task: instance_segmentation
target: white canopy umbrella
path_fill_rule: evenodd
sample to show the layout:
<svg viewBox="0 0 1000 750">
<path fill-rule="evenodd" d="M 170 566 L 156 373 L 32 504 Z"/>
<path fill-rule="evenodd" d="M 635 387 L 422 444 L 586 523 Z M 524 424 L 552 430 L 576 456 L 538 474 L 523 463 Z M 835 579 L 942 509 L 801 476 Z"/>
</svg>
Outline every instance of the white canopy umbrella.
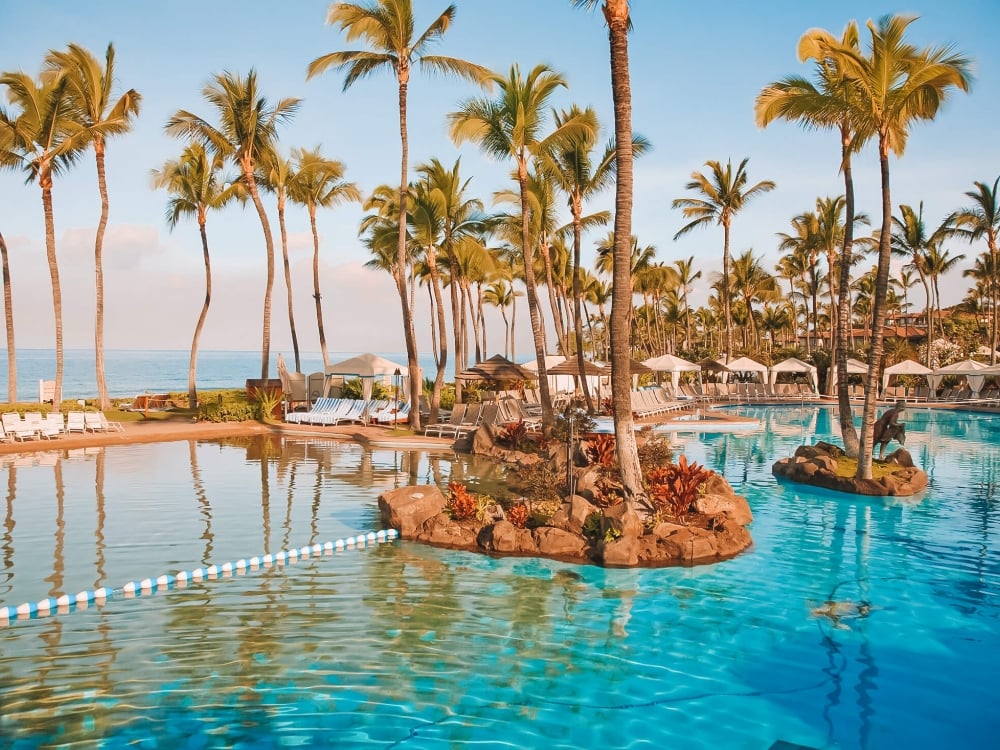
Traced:
<svg viewBox="0 0 1000 750">
<path fill-rule="evenodd" d="M 987 364 L 968 359 L 936 369 L 926 377 L 932 390 L 936 390 L 943 378 L 948 375 L 965 376 L 969 386 L 973 393 L 973 397 L 978 397 L 984 383 L 986 375 L 990 373 L 984 371 L 991 369 Z"/>
<path fill-rule="evenodd" d="M 651 369 L 658 372 L 669 372 L 674 390 L 676 391 L 679 385 L 679 380 L 681 372 L 701 372 L 701 366 L 697 364 L 671 354 L 665 354 L 660 356 L 644 360 L 643 363 Z"/>
<path fill-rule="evenodd" d="M 747 357 L 741 357 L 730 362 L 725 363 L 727 368 L 732 372 L 748 372 L 757 374 L 762 383 L 766 380 L 769 367 Z"/>
<path fill-rule="evenodd" d="M 847 358 L 847 371 L 848 375 L 863 375 L 867 374 L 868 370 L 867 364 L 856 359 Z M 829 370 L 830 374 L 830 378 L 834 388 L 838 380 L 836 362 L 831 362 Z"/>
<path fill-rule="evenodd" d="M 931 369 L 913 360 L 908 359 L 886 368 L 883 373 L 882 392 L 884 393 L 888 386 L 890 377 L 894 375 L 922 375 L 927 376 L 933 372 Z"/>
<path fill-rule="evenodd" d="M 793 357 L 790 357 L 770 367 L 770 382 L 772 386 L 776 383 L 777 377 L 781 372 L 788 372 L 807 373 L 812 383 L 814 392 L 818 391 L 818 374 L 815 366 Z"/>
<path fill-rule="evenodd" d="M 328 366 L 325 371 L 326 377 L 326 386 L 323 392 L 327 392 L 333 378 L 340 377 L 342 381 L 353 378 L 360 378 L 362 382 L 363 398 L 368 401 L 371 397 L 373 384 L 376 379 L 391 385 L 391 380 L 398 374 L 402 380 L 408 378 L 408 367 L 371 353 L 365 353 Z M 399 384 L 402 391 L 406 393 L 406 389 L 401 380 Z"/>
</svg>

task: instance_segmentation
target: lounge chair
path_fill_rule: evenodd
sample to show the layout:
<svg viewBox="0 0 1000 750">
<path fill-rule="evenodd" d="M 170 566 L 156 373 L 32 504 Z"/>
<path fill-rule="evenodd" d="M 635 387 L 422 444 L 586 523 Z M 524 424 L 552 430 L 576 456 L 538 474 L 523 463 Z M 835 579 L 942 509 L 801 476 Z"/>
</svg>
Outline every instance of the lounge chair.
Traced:
<svg viewBox="0 0 1000 750">
<path fill-rule="evenodd" d="M 33 439 L 37 436 L 37 429 L 28 424 L 17 412 L 5 412 L 0 417 L 0 421 L 6 434 L 12 439 L 16 441 L 23 441 Z"/>
<path fill-rule="evenodd" d="M 86 433 L 85 413 L 82 411 L 69 411 L 67 415 L 65 428 L 65 432 L 69 434 L 75 432 Z"/>
<path fill-rule="evenodd" d="M 445 437 L 448 432 L 452 437 L 457 436 L 458 429 L 461 424 L 467 408 L 466 404 L 457 403 L 454 406 L 447 422 L 441 422 L 425 426 L 424 432 L 425 436 L 432 436 Z"/>
<path fill-rule="evenodd" d="M 410 402 L 404 402 L 398 403 L 392 402 L 389 407 L 379 410 L 373 414 L 373 420 L 378 424 L 385 424 L 408 423 L 410 414 Z"/>
<path fill-rule="evenodd" d="M 113 432 L 124 432 L 124 427 L 120 422 L 116 421 L 108 420 L 103 411 L 96 412 L 85 412 L 85 427 L 88 427 L 88 422 L 98 429 L 94 431 Z"/>
<path fill-rule="evenodd" d="M 65 430 L 65 422 L 62 413 L 58 411 L 53 411 L 48 413 L 45 417 L 41 427 L 38 432 L 39 436 L 45 439 L 53 439 L 61 436 Z"/>
</svg>

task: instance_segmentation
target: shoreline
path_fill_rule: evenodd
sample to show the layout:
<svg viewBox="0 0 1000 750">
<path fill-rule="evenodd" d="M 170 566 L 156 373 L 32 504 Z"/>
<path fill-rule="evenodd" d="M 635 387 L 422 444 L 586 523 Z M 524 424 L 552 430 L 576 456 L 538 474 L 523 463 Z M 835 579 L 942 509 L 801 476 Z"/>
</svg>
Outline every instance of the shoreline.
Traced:
<svg viewBox="0 0 1000 750">
<path fill-rule="evenodd" d="M 446 438 L 425 437 L 421 435 L 392 435 L 386 428 L 361 425 L 330 426 L 313 428 L 282 424 L 267 424 L 255 421 L 213 423 L 209 422 L 157 420 L 157 421 L 123 422 L 124 432 L 110 432 L 63 435 L 52 439 L 38 439 L 22 442 L 0 442 L 0 456 L 107 446 L 132 445 L 189 440 L 208 440 L 220 438 L 265 435 L 310 438 L 325 438 L 354 441 L 366 446 L 407 449 L 453 450 L 454 441 Z"/>
</svg>

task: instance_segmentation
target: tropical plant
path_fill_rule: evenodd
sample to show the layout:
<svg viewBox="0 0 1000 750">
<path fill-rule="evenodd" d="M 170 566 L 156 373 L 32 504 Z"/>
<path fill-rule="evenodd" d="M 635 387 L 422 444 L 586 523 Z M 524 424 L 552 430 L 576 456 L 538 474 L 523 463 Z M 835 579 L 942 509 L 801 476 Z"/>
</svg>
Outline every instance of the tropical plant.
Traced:
<svg viewBox="0 0 1000 750">
<path fill-rule="evenodd" d="M 1000 265 L 1000 253 L 998 253 L 998 237 L 1000 237 L 1000 196 L 997 191 L 1000 186 L 1000 176 L 991 186 L 983 182 L 974 182 L 975 190 L 964 193 L 972 202 L 971 206 L 955 211 L 945 222 L 946 232 L 950 235 L 961 237 L 971 242 L 981 239 L 986 240 L 989 257 L 989 266 L 996 270 Z M 988 279 L 987 288 L 990 304 L 990 364 L 996 363 L 996 352 L 1000 337 L 1000 278 L 995 273 Z"/>
<path fill-rule="evenodd" d="M 526 289 L 538 370 L 543 431 L 551 431 L 554 421 L 545 363 L 546 350 L 545 333 L 538 299 L 533 260 L 533 247 L 530 240 L 529 174 L 528 167 L 532 157 L 546 152 L 567 138 L 577 137 L 592 130 L 592 124 L 581 116 L 562 123 L 546 135 L 545 107 L 556 91 L 566 85 L 563 77 L 543 65 L 538 65 L 524 77 L 518 64 L 514 64 L 506 77 L 494 74 L 489 79 L 501 90 L 497 99 L 475 98 L 463 102 L 458 111 L 449 114 L 451 136 L 456 145 L 471 140 L 477 143 L 484 152 L 497 159 L 510 158 L 515 162 L 521 209 L 521 251 L 524 262 Z"/>
<path fill-rule="evenodd" d="M 411 0 L 373 0 L 367 3 L 338 2 L 331 5 L 327 18 L 327 24 L 339 26 L 347 41 L 364 40 L 371 49 L 332 52 L 314 59 L 308 66 L 307 79 L 331 69 L 345 71 L 343 90 L 347 90 L 357 81 L 381 70 L 389 70 L 396 76 L 401 147 L 401 164 L 399 188 L 398 228 L 395 278 L 401 305 L 409 371 L 418 374 L 419 366 L 413 318 L 406 287 L 407 242 L 408 143 L 407 98 L 410 73 L 414 61 L 428 71 L 459 76 L 480 83 L 486 82 L 491 74 L 487 68 L 457 58 L 428 54 L 428 48 L 442 39 L 456 16 L 456 5 L 449 5 L 418 37 L 414 37 L 415 20 Z M 411 377 L 411 399 L 415 404 L 419 397 L 420 377 Z M 410 417 L 413 430 L 420 430 L 420 414 L 415 410 Z"/>
<path fill-rule="evenodd" d="M 651 499 L 657 512 L 668 514 L 677 519 L 682 519 L 690 510 L 692 503 L 696 500 L 703 485 L 715 473 L 694 462 L 688 463 L 686 456 L 682 454 L 676 464 L 650 470 L 646 475 Z"/>
<path fill-rule="evenodd" d="M 706 162 L 710 175 L 698 172 L 693 173 L 685 188 L 703 197 L 676 198 L 671 206 L 682 209 L 684 217 L 691 220 L 674 235 L 675 240 L 696 228 L 705 227 L 714 223 L 722 226 L 724 233 L 723 258 L 723 279 L 730 279 L 730 235 L 732 219 L 754 198 L 775 188 L 775 182 L 765 179 L 747 188 L 748 178 L 746 168 L 749 158 L 742 159 L 734 174 L 730 159 L 724 168 L 719 161 L 711 160 Z M 726 327 L 726 341 L 725 354 L 730 358 L 732 354 L 732 327 L 731 296 L 728 284 L 723 287 L 723 304 Z"/>
<path fill-rule="evenodd" d="M 915 16 L 883 16 L 877 23 L 869 21 L 867 25 L 871 37 L 868 54 L 862 54 L 852 45 L 842 45 L 831 39 L 817 43 L 825 56 L 834 57 L 850 79 L 854 100 L 853 113 L 877 136 L 882 188 L 882 219 L 873 310 L 873 326 L 863 413 L 863 429 L 859 447 L 857 479 L 871 479 L 872 453 L 871 446 L 874 429 L 880 360 L 883 352 L 883 336 L 891 245 L 891 226 L 892 210 L 889 171 L 889 154 L 903 155 L 910 125 L 918 120 L 933 120 L 952 88 L 968 91 L 971 78 L 969 60 L 948 47 L 917 48 L 905 40 L 905 33 Z"/>
<path fill-rule="evenodd" d="M 447 508 L 452 518 L 456 520 L 469 520 L 476 516 L 478 506 L 475 495 L 467 490 L 466 486 L 461 483 L 452 481 L 448 485 L 448 493 Z"/>
<path fill-rule="evenodd" d="M 167 204 L 166 217 L 168 226 L 172 231 L 181 217 L 194 217 L 199 227 L 205 272 L 205 295 L 192 340 L 188 378 L 188 390 L 189 408 L 194 409 L 198 406 L 196 382 L 197 355 L 200 336 L 208 313 L 212 294 L 212 275 L 207 230 L 207 218 L 209 210 L 220 210 L 235 199 L 244 199 L 242 184 L 222 175 L 224 160 L 220 154 L 209 155 L 201 143 L 193 143 L 185 148 L 179 159 L 169 161 L 159 170 L 153 170 L 153 187 L 165 189 L 173 196 Z"/>
<path fill-rule="evenodd" d="M 166 132 L 174 137 L 187 137 L 203 144 L 210 154 L 217 154 L 232 162 L 238 170 L 257 212 L 265 239 L 267 272 L 263 310 L 261 378 L 267 380 L 270 356 L 271 301 L 274 278 L 274 243 L 269 221 L 259 193 L 256 176 L 259 161 L 267 154 L 273 152 L 276 145 L 278 127 L 290 120 L 298 109 L 301 100 L 294 98 L 283 98 L 272 107 L 260 93 L 256 73 L 252 68 L 245 77 L 227 71 L 217 75 L 202 91 L 203 98 L 216 110 L 219 125 L 213 125 L 206 120 L 186 110 L 179 110 L 167 121 Z"/>
<path fill-rule="evenodd" d="M 115 101 L 111 90 L 115 81 L 115 54 L 113 44 L 108 45 L 103 66 L 88 50 L 76 44 L 70 44 L 65 51 L 51 51 L 45 60 L 48 69 L 67 78 L 73 116 L 90 138 L 95 154 L 101 209 L 95 240 L 95 282 L 96 286 L 95 345 L 96 379 L 99 407 L 104 410 L 110 407 L 104 368 L 104 318 L 103 245 L 109 210 L 105 165 L 106 147 L 108 138 L 128 132 L 139 111 L 142 96 L 134 89 L 130 89 Z"/>
<path fill-rule="evenodd" d="M 317 208 L 332 208 L 347 202 L 361 202 L 361 194 L 356 183 L 345 181 L 345 167 L 342 162 L 324 157 L 318 147 L 310 150 L 304 148 L 292 150 L 295 176 L 289 186 L 289 199 L 298 204 L 305 206 L 308 211 L 313 242 L 313 296 L 315 304 L 318 333 L 324 368 L 329 364 L 328 348 L 323 317 L 320 287 L 319 260 L 319 237 L 316 220 Z"/>
<path fill-rule="evenodd" d="M 29 180 L 37 183 L 41 191 L 45 230 L 46 253 L 50 277 L 55 328 L 56 371 L 54 385 L 53 403 L 61 402 L 64 362 L 61 287 L 57 260 L 52 195 L 54 180 L 77 161 L 92 139 L 73 114 L 69 76 L 53 71 L 45 71 L 37 82 L 21 71 L 0 73 L 0 86 L 7 88 L 7 98 L 16 108 L 11 111 L 0 108 L 0 128 L 4 133 L 0 140 L 4 152 L 0 156 L 0 166 L 23 169 Z"/>
</svg>

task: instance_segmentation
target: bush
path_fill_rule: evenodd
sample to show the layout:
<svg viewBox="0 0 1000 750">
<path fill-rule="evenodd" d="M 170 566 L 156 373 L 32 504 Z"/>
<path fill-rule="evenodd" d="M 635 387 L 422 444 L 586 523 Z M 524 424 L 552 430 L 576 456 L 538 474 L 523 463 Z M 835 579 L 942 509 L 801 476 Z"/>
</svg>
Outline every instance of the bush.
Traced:
<svg viewBox="0 0 1000 750">
<path fill-rule="evenodd" d="M 257 418 L 256 407 L 247 400 L 245 390 L 230 390 L 217 393 L 214 398 L 200 398 L 198 416 L 199 420 L 217 423 L 235 421 L 245 421 Z"/>
<path fill-rule="evenodd" d="M 694 462 L 688 463 L 685 456 L 681 455 L 678 463 L 649 471 L 646 477 L 650 499 L 658 513 L 664 513 L 679 519 L 686 514 L 698 495 L 701 487 L 714 473 Z"/>
</svg>

